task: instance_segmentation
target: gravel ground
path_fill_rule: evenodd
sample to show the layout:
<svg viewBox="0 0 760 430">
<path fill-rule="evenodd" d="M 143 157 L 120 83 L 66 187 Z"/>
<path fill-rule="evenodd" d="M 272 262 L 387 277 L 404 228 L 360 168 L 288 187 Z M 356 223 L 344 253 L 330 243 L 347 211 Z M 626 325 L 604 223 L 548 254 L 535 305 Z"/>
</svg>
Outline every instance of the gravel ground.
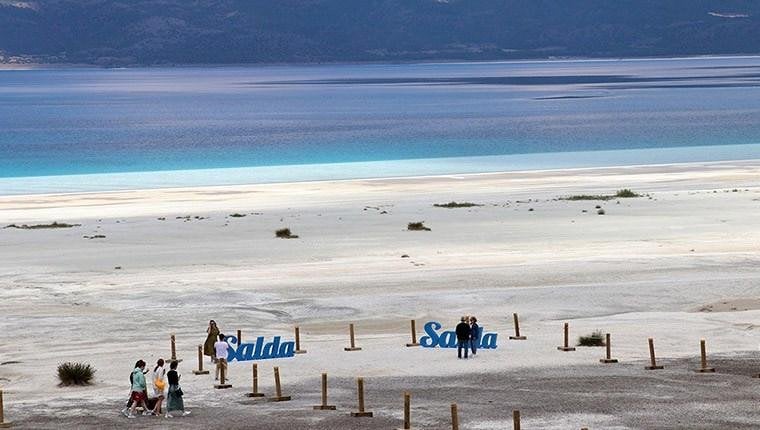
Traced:
<svg viewBox="0 0 760 430">
<path fill-rule="evenodd" d="M 334 378 L 330 380 L 330 403 L 337 405 L 338 411 L 313 411 L 311 406 L 319 403 L 318 378 L 309 384 L 285 387 L 285 393 L 293 396 L 293 401 L 281 403 L 254 402 L 242 396 L 246 389 L 238 386 L 218 393 L 230 401 L 227 408 L 207 408 L 187 402 L 193 414 L 183 418 L 167 419 L 141 416 L 129 421 L 118 413 L 119 404 L 90 404 L 69 406 L 82 411 L 81 416 L 33 416 L 15 423 L 17 428 L 51 429 L 70 428 L 172 428 L 195 429 L 217 428 L 236 429 L 252 428 L 278 430 L 317 429 L 385 429 L 402 427 L 403 390 L 412 392 L 412 428 L 450 429 L 450 402 L 459 404 L 460 429 L 512 429 L 512 410 L 520 409 L 524 429 L 568 429 L 586 427 L 592 429 L 760 429 L 760 414 L 757 407 L 760 396 L 760 380 L 749 376 L 760 372 L 757 353 L 714 358 L 710 364 L 719 370 L 714 374 L 699 374 L 691 370 L 698 367 L 698 359 L 662 360 L 665 370 L 645 371 L 644 362 L 537 369 L 490 374 L 466 374 L 444 378 L 365 378 L 367 409 L 374 412 L 374 418 L 353 418 L 348 414 L 355 409 L 355 380 Z"/>
</svg>

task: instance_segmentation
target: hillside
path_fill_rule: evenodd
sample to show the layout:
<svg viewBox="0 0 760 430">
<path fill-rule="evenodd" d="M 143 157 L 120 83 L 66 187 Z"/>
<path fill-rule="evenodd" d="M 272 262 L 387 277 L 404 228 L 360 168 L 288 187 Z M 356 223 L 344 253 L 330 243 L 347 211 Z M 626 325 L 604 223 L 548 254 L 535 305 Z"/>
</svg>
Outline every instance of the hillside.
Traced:
<svg viewBox="0 0 760 430">
<path fill-rule="evenodd" d="M 28 1 L 0 0 L 0 54 L 3 62 L 23 61 L 120 65 L 277 62 L 380 61 L 467 59 L 475 60 L 575 56 L 600 57 L 760 53 L 760 2 L 749 0 L 349 0 L 44 0 Z"/>
</svg>

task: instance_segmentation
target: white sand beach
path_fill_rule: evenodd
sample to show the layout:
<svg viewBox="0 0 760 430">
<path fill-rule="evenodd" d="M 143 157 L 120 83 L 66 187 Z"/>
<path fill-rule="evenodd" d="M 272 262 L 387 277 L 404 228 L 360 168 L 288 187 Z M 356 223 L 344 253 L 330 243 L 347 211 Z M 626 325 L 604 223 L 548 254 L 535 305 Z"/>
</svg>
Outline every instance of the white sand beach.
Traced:
<svg viewBox="0 0 760 430">
<path fill-rule="evenodd" d="M 5 393 L 5 416 L 20 428 L 100 428 L 104 427 L 241 428 L 401 428 L 402 391 L 412 391 L 415 428 L 449 428 L 449 403 L 458 402 L 463 429 L 502 429 L 511 426 L 511 410 L 521 409 L 524 428 L 758 428 L 760 380 L 749 377 L 760 369 L 760 160 L 752 161 L 380 179 L 0 197 L 0 226 L 68 223 L 80 226 L 51 229 L 0 228 L 0 383 Z M 196 346 L 203 342 L 208 319 L 215 319 L 227 335 L 242 329 L 244 338 L 280 335 L 291 338 L 294 325 L 301 326 L 303 356 L 259 362 L 262 390 L 271 393 L 272 366 L 279 366 L 290 402 L 254 404 L 243 395 L 250 390 L 250 363 L 230 363 L 231 390 L 213 390 L 213 376 L 194 376 Z M 129 391 L 127 378 L 136 359 L 168 358 L 170 333 L 176 333 L 185 402 L 193 415 L 173 421 L 145 416 L 130 422 L 119 414 Z M 475 360 L 457 360 L 455 350 L 408 348 L 410 319 L 416 319 L 420 336 L 425 321 L 440 321 L 451 330 L 463 314 L 476 315 L 487 332 L 498 332 L 498 349 L 481 351 Z M 600 365 L 603 348 L 580 347 L 574 352 L 558 352 L 564 322 L 569 322 L 572 341 L 597 329 L 612 334 L 612 352 L 620 364 Z M 58 388 L 55 367 L 62 361 L 89 361 L 97 370 L 94 386 Z M 366 377 L 368 404 L 377 417 L 358 421 L 347 414 L 356 407 L 353 377 Z M 330 395 L 338 411 L 311 411 L 319 401 L 319 373 L 335 378 Z M 697 375 L 699 339 L 703 337 L 717 374 Z M 627 187 L 643 197 L 571 201 L 562 197 L 613 193 Z M 648 337 L 653 337 L 663 371 L 646 371 Z M 360 351 L 346 353 L 348 324 L 355 323 Z M 511 341 L 513 312 L 519 313 L 525 341 Z M 273 232 L 288 227 L 299 239 L 278 239 Z M 479 204 L 468 208 L 433 207 L 451 201 Z M 407 223 L 422 221 L 431 231 L 407 231 Z"/>
</svg>

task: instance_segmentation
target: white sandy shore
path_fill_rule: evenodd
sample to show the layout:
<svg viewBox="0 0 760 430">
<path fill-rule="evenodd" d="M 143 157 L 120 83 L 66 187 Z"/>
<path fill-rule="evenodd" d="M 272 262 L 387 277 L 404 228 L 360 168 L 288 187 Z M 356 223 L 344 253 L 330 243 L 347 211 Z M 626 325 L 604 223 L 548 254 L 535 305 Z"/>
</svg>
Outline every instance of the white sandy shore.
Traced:
<svg viewBox="0 0 760 430">
<path fill-rule="evenodd" d="M 82 224 L 71 229 L 0 229 L 0 383 L 6 391 L 7 415 L 19 421 L 55 412 L 72 415 L 115 412 L 128 389 L 125 383 L 132 364 L 140 357 L 152 361 L 168 352 L 168 333 L 177 333 L 188 404 L 227 407 L 228 398 L 211 389 L 210 379 L 191 375 L 195 346 L 203 340 L 207 321 L 213 317 L 229 333 L 242 328 L 244 336 L 290 334 L 294 324 L 302 326 L 305 356 L 261 363 L 263 375 L 269 375 L 273 364 L 281 366 L 286 383 L 308 382 L 324 370 L 337 377 L 436 376 L 510 371 L 518 368 L 551 369 L 594 363 L 602 351 L 584 348 L 570 354 L 557 351 L 563 322 L 570 322 L 573 337 L 598 329 L 613 333 L 614 356 L 626 362 L 646 359 L 646 337 L 655 337 L 658 354 L 669 360 L 697 355 L 699 338 L 707 338 L 709 353 L 758 355 L 760 321 L 760 161 L 726 163 L 491 174 L 384 180 L 368 180 L 0 197 L 0 225 L 62 222 Z M 500 347 L 470 362 L 456 361 L 450 351 L 406 349 L 409 318 L 454 324 L 460 314 L 476 314 L 488 331 L 498 331 Z M 88 360 L 98 369 L 96 386 L 65 390 L 56 386 L 55 365 L 68 360 Z M 606 194 L 627 187 L 650 197 L 602 201 L 565 201 L 556 198 L 574 194 Z M 528 342 L 508 342 L 512 312 L 519 312 Z M 231 364 L 232 382 L 239 389 L 248 388 L 248 364 Z M 346 353 L 348 322 L 356 322 L 362 352 Z M 445 210 L 432 204 L 467 200 L 484 206 Z M 273 237 L 275 228 L 290 227 L 300 239 L 284 240 Z M 407 222 L 424 220 L 431 232 L 406 232 Z M 598 423 L 614 422 L 614 416 L 601 414 Z M 472 423 L 473 428 L 491 428 L 486 420 Z M 83 235 L 106 235 L 103 239 L 83 239 Z M 607 212 L 597 216 L 596 204 Z"/>
</svg>

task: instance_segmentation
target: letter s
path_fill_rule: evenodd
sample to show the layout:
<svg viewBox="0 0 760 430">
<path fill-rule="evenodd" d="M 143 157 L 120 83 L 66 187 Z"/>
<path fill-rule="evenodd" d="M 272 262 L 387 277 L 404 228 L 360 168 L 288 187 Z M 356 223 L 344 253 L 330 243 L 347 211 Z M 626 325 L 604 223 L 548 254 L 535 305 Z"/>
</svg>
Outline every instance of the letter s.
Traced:
<svg viewBox="0 0 760 430">
<path fill-rule="evenodd" d="M 437 330 L 441 329 L 442 325 L 436 321 L 432 321 L 425 324 L 424 330 L 427 335 L 420 338 L 420 343 L 422 347 L 428 348 L 432 348 L 436 346 L 439 341 L 439 337 L 437 333 Z"/>
</svg>

